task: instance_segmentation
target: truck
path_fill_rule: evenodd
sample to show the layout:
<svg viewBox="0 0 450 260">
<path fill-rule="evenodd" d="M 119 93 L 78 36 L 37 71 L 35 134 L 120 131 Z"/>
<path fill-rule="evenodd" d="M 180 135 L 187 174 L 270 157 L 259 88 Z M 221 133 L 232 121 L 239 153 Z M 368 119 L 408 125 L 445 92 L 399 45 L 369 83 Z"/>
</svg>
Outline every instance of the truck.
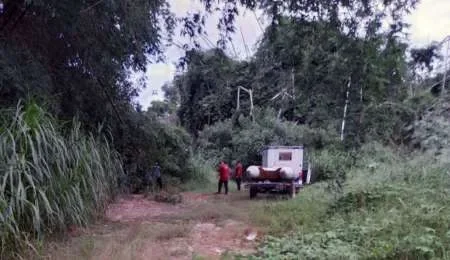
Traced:
<svg viewBox="0 0 450 260">
<path fill-rule="evenodd" d="M 245 177 L 247 181 L 244 187 L 249 190 L 250 200 L 256 197 L 258 193 L 271 193 L 288 194 L 293 198 L 306 183 L 310 183 L 311 177 L 311 172 L 310 167 L 306 167 L 304 160 L 304 150 L 303 146 L 265 146 L 262 150 L 262 165 L 252 165 L 246 168 Z"/>
</svg>

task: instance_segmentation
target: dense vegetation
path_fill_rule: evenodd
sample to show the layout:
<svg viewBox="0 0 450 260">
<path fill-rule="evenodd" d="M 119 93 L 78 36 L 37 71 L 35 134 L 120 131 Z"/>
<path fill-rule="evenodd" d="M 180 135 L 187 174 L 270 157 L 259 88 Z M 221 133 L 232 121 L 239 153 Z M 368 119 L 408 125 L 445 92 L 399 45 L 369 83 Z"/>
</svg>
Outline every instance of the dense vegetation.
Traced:
<svg viewBox="0 0 450 260">
<path fill-rule="evenodd" d="M 304 196 L 320 196 L 313 202 L 306 200 L 274 205 L 271 223 L 279 221 L 301 233 L 274 240 L 262 249 L 261 257 L 288 257 L 291 253 L 319 258 L 350 257 L 395 258 L 413 255 L 444 257 L 447 253 L 446 220 L 441 219 L 445 211 L 445 179 L 443 175 L 445 164 L 430 157 L 411 156 L 416 148 L 442 150 L 447 143 L 445 99 L 421 93 L 434 79 L 423 75 L 432 70 L 438 46 L 410 50 L 405 35 L 407 27 L 403 20 L 403 15 L 414 9 L 417 0 L 404 0 L 236 1 L 202 1 L 206 11 L 175 18 L 167 1 L 76 1 L 0 0 L 0 184 L 0 235 L 2 256 L 16 256 L 20 250 L 49 234 L 64 231 L 70 224 L 85 224 L 100 211 L 120 188 L 128 188 L 132 192 L 143 191 L 143 177 L 151 165 L 159 161 L 168 182 L 200 185 L 208 182 L 212 168 L 221 158 L 230 162 L 239 159 L 246 165 L 259 162 L 259 149 L 266 144 L 303 144 L 309 148 L 311 161 L 320 180 L 329 182 L 307 189 Z M 145 72 L 146 64 L 164 59 L 164 43 L 172 43 L 176 25 L 181 25 L 181 34 L 193 40 L 191 45 L 185 45 L 186 55 L 179 61 L 180 72 L 171 83 L 164 86 L 165 100 L 155 102 L 146 111 L 132 100 L 146 84 L 132 85 L 131 72 Z M 244 61 L 233 60 L 225 54 L 239 6 L 251 10 L 262 9 L 271 20 L 253 57 Z M 218 24 L 221 34 L 217 48 L 205 51 L 199 49 L 197 36 L 204 34 L 204 15 L 217 11 L 222 13 Z M 288 207 L 284 212 L 304 212 L 303 208 L 309 208 L 312 216 L 302 215 L 301 223 L 275 216 L 280 207 Z M 253 108 L 246 92 L 241 91 L 240 106 L 236 106 L 239 86 L 252 90 Z M 428 237 L 416 236 L 404 223 L 412 223 Z M 390 148 L 370 147 L 374 141 Z M 417 162 L 432 166 L 417 170 Z M 391 222 L 383 222 L 382 216 L 390 216 Z M 302 247 L 296 243 L 309 243 L 312 247 Z M 417 189 L 421 195 L 412 197 Z M 383 233 L 388 229 L 398 233 Z M 331 192 L 322 191 L 323 185 Z M 323 251 L 323 247 L 336 249 Z"/>
<path fill-rule="evenodd" d="M 449 243 L 449 227 L 448 211 L 449 195 L 448 156 L 437 157 L 433 154 L 424 154 L 406 155 L 385 147 L 379 144 L 364 145 L 361 150 L 356 164 L 346 168 L 347 180 L 341 192 L 330 188 L 328 184 L 324 183 L 306 188 L 301 195 L 301 199 L 287 202 L 269 204 L 254 215 L 254 219 L 266 227 L 271 235 L 260 248 L 260 252 L 250 259 L 291 259 L 297 256 L 307 259 L 448 259 L 450 250 Z M 321 159 L 326 161 L 331 159 L 323 156 Z"/>
<path fill-rule="evenodd" d="M 73 122 L 73 128 L 66 130 L 59 126 L 58 122 L 36 105 L 30 104 L 25 107 L 20 105 L 16 110 L 4 111 L 1 118 L 0 141 L 0 169 L 1 175 L 0 204 L 1 256 L 6 258 L 14 256 L 14 249 L 19 249 L 36 238 L 43 238 L 46 234 L 58 231 L 65 231 L 68 226 L 73 224 L 80 225 L 84 224 L 102 210 L 117 191 L 117 181 L 123 174 L 122 164 L 118 154 L 101 136 L 86 135 L 81 132 L 78 121 Z"/>
</svg>

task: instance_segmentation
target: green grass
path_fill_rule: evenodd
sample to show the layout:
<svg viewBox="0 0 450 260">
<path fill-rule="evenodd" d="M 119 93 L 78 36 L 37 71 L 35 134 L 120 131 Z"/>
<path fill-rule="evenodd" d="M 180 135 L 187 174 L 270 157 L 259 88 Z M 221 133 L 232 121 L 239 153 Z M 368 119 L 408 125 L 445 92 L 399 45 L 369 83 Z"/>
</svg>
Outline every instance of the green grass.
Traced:
<svg viewBox="0 0 450 260">
<path fill-rule="evenodd" d="M 31 246 L 38 240 L 42 239 L 48 234 L 65 231 L 68 225 L 84 225 L 105 207 L 116 189 L 116 179 L 122 173 L 121 162 L 117 153 L 110 147 L 106 141 L 100 140 L 91 135 L 86 135 L 81 132 L 79 124 L 74 121 L 71 129 L 64 131 L 57 122 L 35 104 L 30 104 L 24 107 L 18 106 L 17 111 L 2 111 L 0 121 L 0 235 L 1 245 L 0 252 L 3 257 L 10 258 L 19 257 L 20 252 L 35 248 Z"/>
<path fill-rule="evenodd" d="M 449 160 L 445 158 L 439 160 L 430 155 L 403 156 L 391 150 L 375 144 L 366 146 L 360 151 L 357 164 L 346 169 L 347 179 L 341 192 L 332 188 L 331 182 L 316 184 L 303 190 L 295 200 L 267 203 L 254 212 L 253 218 L 258 224 L 266 227 L 266 231 L 269 235 L 260 248 L 259 253 L 250 259 L 450 259 L 450 191 Z"/>
</svg>

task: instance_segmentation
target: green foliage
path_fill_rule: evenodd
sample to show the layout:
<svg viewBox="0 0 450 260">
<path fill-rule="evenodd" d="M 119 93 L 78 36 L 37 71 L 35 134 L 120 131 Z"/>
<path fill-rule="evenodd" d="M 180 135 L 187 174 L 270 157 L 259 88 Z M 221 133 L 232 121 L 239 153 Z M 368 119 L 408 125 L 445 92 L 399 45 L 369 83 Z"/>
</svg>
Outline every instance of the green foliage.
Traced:
<svg viewBox="0 0 450 260">
<path fill-rule="evenodd" d="M 127 106 L 136 95 L 138 89 L 130 84 L 129 71 L 144 70 L 148 60 L 161 57 L 163 47 L 162 38 L 163 30 L 170 37 L 175 22 L 168 5 L 165 1 L 150 2 L 146 1 L 101 1 L 97 3 L 62 1 L 5 1 L 4 11 L 0 15 L 2 52 L 0 56 L 0 64 L 5 65 L 0 72 L 1 90 L 7 89 L 7 96 L 2 96 L 2 100 L 10 99 L 13 105 L 20 99 L 35 94 L 42 98 L 53 99 L 55 103 L 52 112 L 65 119 L 72 119 L 76 114 L 85 125 L 94 128 L 101 122 L 107 122 L 109 127 L 115 128 L 119 121 L 118 114 L 124 116 Z M 37 89 L 45 89 L 41 94 Z"/>
<path fill-rule="evenodd" d="M 308 232 L 313 231 L 321 224 L 319 220 L 325 215 L 329 206 L 329 200 L 331 200 L 331 194 L 327 192 L 324 192 L 326 185 L 325 183 L 318 183 L 313 186 L 307 186 L 299 193 L 300 199 L 283 201 L 281 202 L 268 202 L 262 207 L 256 207 L 252 211 L 251 218 L 258 226 L 265 227 L 264 232 L 272 236 L 282 236 L 291 231 Z"/>
<path fill-rule="evenodd" d="M 2 183 L 0 191 L 0 237 L 2 246 L 1 251 L 2 257 L 16 257 L 24 247 L 32 244 L 28 241 L 42 238 L 48 233 L 64 231 L 68 225 L 83 225 L 97 213 L 101 212 L 117 189 L 117 178 L 123 174 L 120 157 L 105 141 L 82 133 L 78 122 L 74 121 L 68 133 L 64 135 L 60 125 L 33 102 L 25 106 L 19 105 L 15 111 L 3 111 L 0 132 L 0 183 Z"/>
<path fill-rule="evenodd" d="M 266 109 L 255 111 L 255 122 L 246 117 L 240 117 L 237 124 L 233 125 L 232 120 L 227 120 L 205 128 L 199 135 L 197 142 L 197 148 L 205 158 L 212 160 L 216 163 L 221 160 L 225 160 L 231 162 L 234 160 L 240 160 L 245 165 L 256 164 L 260 164 L 261 160 L 261 151 L 264 146 L 269 145 L 303 145 L 312 149 L 325 147 L 333 145 L 337 142 L 337 136 L 323 129 L 312 129 L 287 121 L 277 119 L 275 113 L 272 109 Z"/>
<path fill-rule="evenodd" d="M 372 144 L 362 147 L 358 154 L 357 163 L 352 167 L 347 169 L 347 178 L 342 196 L 337 198 L 329 193 L 325 184 L 311 186 L 301 192 L 298 199 L 285 202 L 271 203 L 258 212 L 255 219 L 267 224 L 269 233 L 277 237 L 270 237 L 262 244 L 259 253 L 249 259 L 427 259 L 447 259 L 450 252 L 448 230 L 450 222 L 447 216 L 450 212 L 447 206 L 449 202 L 448 187 L 450 183 L 447 172 L 449 164 L 448 158 L 441 159 L 428 155 L 417 155 L 413 157 L 406 157 L 378 144 Z"/>
<path fill-rule="evenodd" d="M 183 126 L 192 134 L 197 135 L 199 130 L 202 130 L 205 125 L 210 125 L 223 120 L 232 116 L 235 105 L 235 98 L 237 87 L 235 78 L 231 83 L 229 79 L 237 77 L 241 64 L 227 57 L 223 51 L 218 49 L 214 49 L 204 52 L 193 51 L 188 53 L 188 69 L 186 73 L 175 78 L 174 82 L 180 94 L 180 106 L 178 110 L 178 115 Z"/>
<path fill-rule="evenodd" d="M 201 155 L 197 154 L 189 158 L 188 162 L 185 170 L 189 177 L 186 182 L 182 185 L 184 189 L 190 191 L 195 191 L 193 190 L 199 191 L 204 190 L 209 188 L 211 183 L 216 184 L 216 179 L 217 173 L 214 166 L 214 162 L 211 160 L 207 160 L 203 159 Z"/>
<path fill-rule="evenodd" d="M 406 88 L 401 87 L 407 69 L 405 54 L 407 46 L 398 39 L 404 27 L 393 27 L 393 32 L 384 34 L 379 31 L 379 17 L 373 18 L 377 28 L 363 37 L 356 37 L 327 19 L 315 21 L 296 17 L 280 16 L 277 23 L 267 28 L 253 58 L 246 62 L 234 61 L 222 52 L 215 49 L 203 52 L 194 51 L 189 53 L 186 63 L 187 71 L 175 79 L 174 84 L 179 90 L 181 104 L 178 113 L 182 124 L 188 131 L 196 136 L 206 126 L 228 119 L 236 120 L 242 114 L 247 114 L 250 107 L 248 95 L 243 90 L 240 99 L 240 111 L 235 111 L 238 86 L 251 89 L 254 105 L 258 107 L 275 109 L 281 118 L 317 129 L 326 129 L 335 132 L 342 121 L 344 108 L 347 100 L 346 126 L 344 136 L 349 146 L 356 146 L 369 139 L 384 140 L 393 139 L 400 143 L 401 127 L 412 120 L 410 111 L 400 104 L 406 97 Z M 395 120 L 381 120 L 385 112 L 391 112 L 396 116 Z M 280 95 L 283 91 L 291 97 L 284 95 Z"/>
<path fill-rule="evenodd" d="M 342 149 L 333 149 L 333 146 L 326 149 L 313 151 L 311 155 L 312 163 L 312 170 L 314 171 L 315 179 L 316 181 L 329 180 L 334 180 L 338 179 L 342 182 L 345 181 L 346 172 L 354 163 L 354 158 L 351 153 L 343 151 Z"/>
<path fill-rule="evenodd" d="M 190 167 L 189 164 L 192 153 L 192 140 L 189 134 L 182 128 L 165 122 L 155 116 L 151 113 L 134 113 L 130 119 L 130 123 L 127 127 L 128 134 L 121 139 L 120 141 L 125 149 L 121 151 L 125 161 L 125 169 L 127 173 L 126 181 L 131 187 L 131 192 L 139 192 L 144 190 L 144 176 L 157 161 L 161 167 L 162 179 L 166 178 L 175 177 L 182 181 L 188 181 L 190 178 L 190 172 L 186 170 Z"/>
<path fill-rule="evenodd" d="M 417 115 L 418 107 L 411 108 L 406 102 L 398 103 L 385 102 L 380 104 L 367 107 L 363 113 L 364 121 L 361 127 L 361 131 L 364 139 L 368 142 L 373 141 L 381 141 L 386 143 L 403 144 L 407 142 L 408 134 L 407 127 L 411 125 L 415 122 Z"/>
</svg>

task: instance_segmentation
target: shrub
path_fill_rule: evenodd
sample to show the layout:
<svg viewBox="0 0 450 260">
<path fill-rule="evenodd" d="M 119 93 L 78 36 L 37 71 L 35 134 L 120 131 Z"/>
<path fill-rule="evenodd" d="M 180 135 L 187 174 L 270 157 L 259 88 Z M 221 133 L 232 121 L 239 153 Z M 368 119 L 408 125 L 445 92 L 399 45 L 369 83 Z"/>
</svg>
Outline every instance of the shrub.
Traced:
<svg viewBox="0 0 450 260">
<path fill-rule="evenodd" d="M 80 225 L 84 224 L 98 212 L 102 210 L 115 191 L 117 178 L 123 174 L 120 160 L 118 155 L 107 143 L 90 135 L 84 135 L 80 130 L 80 125 L 75 121 L 67 135 L 63 135 L 62 131 L 52 118 L 35 104 L 30 104 L 24 107 L 19 105 L 16 111 L 6 111 L 2 113 L 0 133 L 0 237 L 2 245 L 1 256 L 17 257 L 19 251 L 25 244 L 27 240 L 43 238 L 45 234 L 57 231 L 64 231 L 68 225 L 75 224 Z"/>
</svg>

